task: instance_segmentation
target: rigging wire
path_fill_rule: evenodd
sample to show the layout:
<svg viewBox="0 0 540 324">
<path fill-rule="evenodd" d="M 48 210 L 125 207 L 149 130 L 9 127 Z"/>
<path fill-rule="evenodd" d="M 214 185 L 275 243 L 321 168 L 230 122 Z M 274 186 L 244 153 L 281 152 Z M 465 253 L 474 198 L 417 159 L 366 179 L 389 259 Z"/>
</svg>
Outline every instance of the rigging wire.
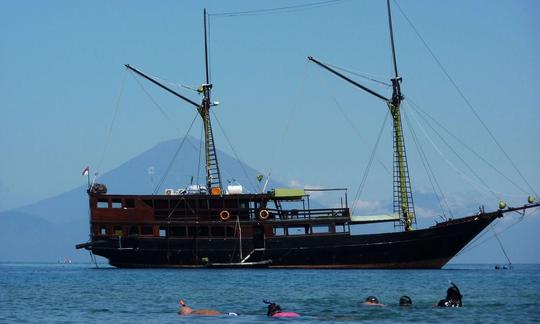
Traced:
<svg viewBox="0 0 540 324">
<path fill-rule="evenodd" d="M 421 35 L 415 26 L 405 13 L 398 3 L 394 0 L 394 2 L 398 8 L 403 16 L 409 24 L 437 64 L 443 73 L 447 78 L 450 82 L 476 118 L 487 132 L 493 141 L 498 147 L 524 182 L 536 197 L 540 199 L 540 197 L 532 187 L 514 162 L 491 131 L 484 122 L 479 115 L 476 110 L 447 71 Z"/>
<path fill-rule="evenodd" d="M 201 125 L 201 131 L 199 141 L 199 151 L 198 158 L 197 177 L 197 185 L 200 185 L 199 180 L 201 177 L 200 173 L 201 169 L 202 153 L 203 149 L 202 148 L 203 145 L 204 127 L 205 126 Z"/>
<path fill-rule="evenodd" d="M 181 133 L 180 127 L 179 129 L 178 126 L 172 122 L 172 118 L 167 114 L 161 105 L 157 103 L 157 102 L 151 95 L 141 82 L 139 80 L 133 73 L 130 73 L 133 78 L 137 83 L 145 94 L 147 95 L 150 100 L 158 109 L 165 118 L 167 122 L 169 122 L 173 128 L 174 128 L 179 132 L 177 133 Z"/>
<path fill-rule="evenodd" d="M 507 254 L 499 237 L 499 236 L 496 231 L 492 223 L 491 222 L 490 226 L 499 245 L 504 255 L 507 260 L 509 265 L 511 265 L 511 262 Z"/>
<path fill-rule="evenodd" d="M 352 214 L 354 215 L 357 204 L 361 196 L 372 164 L 382 136 L 384 130 L 390 113 L 388 109 L 382 124 L 372 151 L 370 157 L 369 161 L 363 174 L 361 182 L 357 190 L 357 192 L 353 201 L 352 210 Z"/>
<path fill-rule="evenodd" d="M 408 97 L 408 102 L 410 102 L 412 107 L 424 121 L 424 122 L 428 123 L 427 119 L 421 114 L 423 114 L 433 122 L 437 125 L 437 127 L 444 131 L 455 140 L 464 147 L 470 152 L 472 153 L 479 159 L 512 184 L 518 189 L 524 193 L 529 193 L 517 184 L 510 178 L 503 173 L 492 164 L 463 141 L 451 132 L 438 121 L 424 110 L 420 108 L 418 104 L 417 104 Z"/>
<path fill-rule="evenodd" d="M 169 173 L 177 157 L 188 137 L 188 135 L 192 128 L 198 116 L 198 112 L 197 112 L 181 142 L 168 165 L 163 175 L 158 184 L 155 188 L 153 192 L 154 195 L 158 192 L 160 188 L 163 184 Z"/>
<path fill-rule="evenodd" d="M 420 158 L 425 170 L 434 193 L 437 199 L 442 212 L 445 219 L 446 217 L 445 210 L 442 203 L 444 201 L 446 208 L 451 216 L 453 217 L 453 214 L 449 206 L 445 196 L 437 180 L 425 153 L 415 132 L 409 119 L 407 114 L 403 110 L 404 114 L 405 120 L 409 126 L 408 128 L 412 136 L 411 136 L 419 153 Z M 438 190 L 438 192 L 435 186 L 436 183 Z M 442 195 L 443 200 L 440 199 Z"/>
<path fill-rule="evenodd" d="M 427 124 L 446 146 L 448 146 L 450 149 L 458 158 L 469 170 L 481 183 L 478 183 L 469 177 L 462 171 L 444 155 L 440 148 L 436 145 L 432 139 L 427 133 L 423 126 L 416 120 L 415 120 L 417 124 L 423 133 L 430 143 L 447 164 L 466 180 L 479 189 L 482 189 L 487 192 L 492 194 L 497 200 L 499 197 L 492 189 L 488 187 L 485 183 L 478 175 L 463 159 L 433 127 L 429 123 Z"/>
<path fill-rule="evenodd" d="M 347 73 L 351 74 L 379 84 L 387 87 L 392 87 L 392 84 L 390 84 L 386 82 L 378 80 L 373 77 L 373 75 L 369 76 L 371 74 L 357 72 L 347 69 L 331 64 L 325 62 L 321 62 L 337 70 L 340 70 Z"/>
<path fill-rule="evenodd" d="M 302 77 L 298 86 L 297 90 L 293 91 L 292 98 L 286 102 L 291 103 L 286 120 L 283 131 L 281 133 L 281 137 L 279 141 L 277 146 L 274 146 L 272 154 L 272 159 L 271 166 L 267 174 L 265 184 L 262 189 L 266 191 L 266 187 L 269 181 L 273 170 L 272 167 L 276 162 L 280 156 L 281 152 L 280 148 L 284 147 L 286 136 L 294 119 L 294 116 L 296 105 L 293 104 L 293 100 L 297 97 L 301 98 L 304 92 L 306 80 L 308 76 L 308 71 L 310 71 L 308 68 L 309 64 L 307 61 L 304 65 L 301 76 Z"/>
<path fill-rule="evenodd" d="M 492 239 L 494 235 L 492 235 L 483 240 L 479 242 L 478 241 L 486 234 L 490 232 L 488 231 L 484 231 L 460 251 L 456 254 L 456 256 L 460 255 L 469 251 L 483 244 Z M 518 220 L 508 226 L 499 232 L 499 235 L 513 227 L 524 220 L 525 218 L 525 214 L 523 214 Z M 530 215 L 533 215 L 537 211 L 533 211 Z"/>
<path fill-rule="evenodd" d="M 228 136 L 221 124 L 215 113 L 212 111 L 215 120 L 217 121 L 218 125 L 222 132 L 234 155 L 243 172 L 247 179 L 251 187 L 255 190 L 261 190 L 260 185 L 258 182 L 256 187 L 253 183 L 250 177 L 249 177 L 244 165 L 241 161 Z"/>
<path fill-rule="evenodd" d="M 113 114 L 113 117 L 109 126 L 106 138 L 104 147 L 96 169 L 97 173 L 96 174 L 96 178 L 101 170 L 102 164 L 109 146 L 113 128 L 117 117 L 120 106 L 121 99 L 123 95 L 124 88 L 127 74 L 128 71 L 126 67 L 123 75 L 121 79 L 118 96 L 117 95 L 115 107 Z"/>
<path fill-rule="evenodd" d="M 287 13 L 296 11 L 300 11 L 309 9 L 335 5 L 341 2 L 349 1 L 351 0 L 327 0 L 313 3 L 309 3 L 296 5 L 281 7 L 252 10 L 247 11 L 225 12 L 219 13 L 209 14 L 209 16 L 218 17 L 224 17 L 247 16 L 271 15 L 274 14 Z"/>
<path fill-rule="evenodd" d="M 351 127 L 355 132 L 362 144 L 365 145 L 365 143 L 362 137 L 361 133 L 356 125 L 352 123 L 352 120 L 346 113 L 335 97 L 333 97 L 333 99 L 335 103 L 342 115 L 346 121 Z M 387 173 L 388 175 L 392 176 L 392 173 L 388 168 L 382 161 L 382 160 L 377 157 L 374 157 L 377 161 Z"/>
</svg>

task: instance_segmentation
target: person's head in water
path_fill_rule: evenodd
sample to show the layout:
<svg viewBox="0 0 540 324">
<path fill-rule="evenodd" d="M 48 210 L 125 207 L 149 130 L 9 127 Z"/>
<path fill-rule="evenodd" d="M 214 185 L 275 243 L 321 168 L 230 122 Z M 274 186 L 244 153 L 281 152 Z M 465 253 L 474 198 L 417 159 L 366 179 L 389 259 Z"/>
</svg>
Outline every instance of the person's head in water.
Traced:
<svg viewBox="0 0 540 324">
<path fill-rule="evenodd" d="M 401 306 L 411 306 L 412 304 L 412 299 L 408 296 L 405 295 L 400 297 L 399 304 Z"/>
<path fill-rule="evenodd" d="M 370 296 L 366 298 L 363 304 L 363 305 L 374 306 L 383 306 L 385 305 L 381 304 L 377 298 L 373 296 Z"/>
<path fill-rule="evenodd" d="M 446 298 L 450 300 L 452 300 L 459 301 L 461 305 L 462 297 L 463 297 L 460 292 L 459 288 L 453 283 L 451 283 L 451 285 L 447 290 L 447 294 Z"/>
<path fill-rule="evenodd" d="M 454 283 L 450 283 L 451 286 L 447 289 L 447 294 L 445 299 L 439 301 L 437 305 L 437 306 L 442 307 L 462 307 L 462 295 L 460 292 L 459 288 Z"/>
<path fill-rule="evenodd" d="M 281 306 L 275 303 L 271 303 L 268 305 L 267 312 L 267 316 L 272 316 L 278 313 L 282 312 Z"/>
</svg>

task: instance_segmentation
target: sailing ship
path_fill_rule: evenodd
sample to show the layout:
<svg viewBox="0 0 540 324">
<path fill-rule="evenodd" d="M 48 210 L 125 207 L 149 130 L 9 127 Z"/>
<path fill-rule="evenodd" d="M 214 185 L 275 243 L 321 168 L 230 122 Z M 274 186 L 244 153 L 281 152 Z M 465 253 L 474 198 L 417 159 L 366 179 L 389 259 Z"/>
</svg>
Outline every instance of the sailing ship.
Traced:
<svg viewBox="0 0 540 324">
<path fill-rule="evenodd" d="M 204 11 L 204 38 L 206 81 L 198 90 L 203 100 L 198 103 L 179 93 L 152 77 L 129 65 L 126 68 L 196 108 L 202 120 L 205 137 L 206 186 L 192 185 L 183 190 L 166 189 L 163 195 L 133 195 L 109 194 L 104 184 L 90 184 L 88 190 L 90 217 L 90 241 L 76 245 L 104 258 L 114 267 L 214 267 L 323 268 L 441 268 L 492 222 L 510 212 L 520 212 L 540 206 L 531 196 L 527 204 L 512 208 L 501 204 L 498 210 L 486 212 L 482 207 L 478 213 L 458 219 L 448 219 L 424 230 L 415 228 L 415 213 L 404 142 L 400 108 L 403 97 L 401 93 L 402 78 L 398 74 L 393 36 L 390 6 L 389 0 L 387 4 L 393 59 L 392 97 L 388 98 L 362 85 L 310 56 L 309 60 L 368 93 L 384 101 L 390 111 L 393 122 L 394 164 L 393 168 L 394 188 L 394 212 L 388 215 L 370 216 L 353 216 L 349 207 L 346 189 L 318 189 L 324 191 L 336 191 L 341 197 L 337 208 L 312 208 L 310 199 L 313 189 L 276 188 L 262 193 L 244 193 L 242 187 L 237 185 L 224 188 L 215 147 L 210 115 L 212 85 L 209 81 L 207 35 L 207 15 Z M 386 233 L 356 235 L 350 232 L 353 226 L 381 222 L 392 222 L 399 230 Z"/>
</svg>

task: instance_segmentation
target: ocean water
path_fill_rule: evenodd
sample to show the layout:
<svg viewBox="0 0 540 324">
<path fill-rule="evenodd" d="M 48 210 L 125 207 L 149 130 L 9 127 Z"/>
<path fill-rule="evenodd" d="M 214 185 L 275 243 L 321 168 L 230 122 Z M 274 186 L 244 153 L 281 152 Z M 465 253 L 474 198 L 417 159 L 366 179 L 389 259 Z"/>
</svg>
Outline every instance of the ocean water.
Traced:
<svg viewBox="0 0 540 324">
<path fill-rule="evenodd" d="M 540 321 L 540 265 L 515 265 L 513 270 L 494 270 L 493 265 L 453 265 L 441 270 L 280 270 L 258 269 L 117 269 L 101 265 L 97 270 L 93 264 L 18 264 L 0 263 L 0 322 L 81 323 L 113 322 L 118 323 L 172 323 L 185 322 L 208 323 L 216 321 L 227 323 L 285 322 L 340 322 L 344 323 L 373 322 L 379 323 L 394 322 L 536 322 Z M 464 296 L 464 308 L 439 309 L 432 305 L 445 296 L 449 281 L 456 282 Z M 241 316 L 181 316 L 177 314 L 179 297 L 185 299 L 192 308 L 209 308 L 227 312 L 237 312 Z M 298 312 L 303 316 L 296 319 L 276 319 L 266 317 L 266 306 L 261 299 L 269 299 L 281 305 L 284 310 Z M 386 307 L 361 306 L 361 300 L 370 295 L 375 295 Z M 398 307 L 399 297 L 405 294 L 411 297 L 414 305 L 408 308 Z"/>
</svg>

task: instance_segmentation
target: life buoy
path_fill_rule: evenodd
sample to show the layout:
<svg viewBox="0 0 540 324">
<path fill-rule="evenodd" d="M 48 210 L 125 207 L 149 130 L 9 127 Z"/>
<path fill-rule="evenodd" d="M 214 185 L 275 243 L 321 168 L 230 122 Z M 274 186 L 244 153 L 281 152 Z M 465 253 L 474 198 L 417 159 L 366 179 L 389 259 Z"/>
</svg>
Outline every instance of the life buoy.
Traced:
<svg viewBox="0 0 540 324">
<path fill-rule="evenodd" d="M 258 215 L 261 220 L 266 220 L 270 217 L 270 213 L 265 209 L 263 209 L 259 211 Z"/>
<path fill-rule="evenodd" d="M 230 213 L 226 210 L 222 210 L 219 215 L 220 219 L 223 221 L 225 221 L 229 219 L 230 217 Z"/>
</svg>

